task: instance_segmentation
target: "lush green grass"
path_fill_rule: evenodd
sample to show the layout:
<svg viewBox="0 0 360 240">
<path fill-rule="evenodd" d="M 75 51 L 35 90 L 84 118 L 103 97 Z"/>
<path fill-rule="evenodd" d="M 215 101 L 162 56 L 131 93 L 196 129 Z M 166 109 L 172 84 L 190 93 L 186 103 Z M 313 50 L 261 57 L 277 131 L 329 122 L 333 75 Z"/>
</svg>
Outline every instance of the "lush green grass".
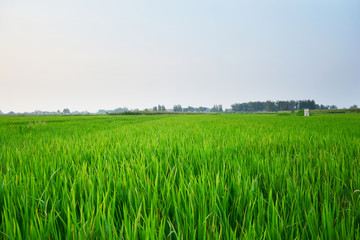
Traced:
<svg viewBox="0 0 360 240">
<path fill-rule="evenodd" d="M 215 239 L 219 238 L 276 239 L 354 239 L 360 237 L 360 192 L 355 191 L 360 188 L 360 114 L 317 115 L 309 117 L 266 115 L 220 115 L 185 115 L 53 117 L 0 117 L 0 238 L 21 239 L 93 238 L 158 239 Z"/>
</svg>

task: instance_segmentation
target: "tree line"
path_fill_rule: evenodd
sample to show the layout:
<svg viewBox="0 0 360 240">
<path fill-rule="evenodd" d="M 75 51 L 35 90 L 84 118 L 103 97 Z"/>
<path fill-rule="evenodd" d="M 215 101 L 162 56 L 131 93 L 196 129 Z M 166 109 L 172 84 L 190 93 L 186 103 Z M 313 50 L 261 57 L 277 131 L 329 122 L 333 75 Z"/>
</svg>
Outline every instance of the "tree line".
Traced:
<svg viewBox="0 0 360 240">
<path fill-rule="evenodd" d="M 211 108 L 205 107 L 204 106 L 194 107 L 193 106 L 183 107 L 179 103 L 178 105 L 174 105 L 172 109 L 166 109 L 165 105 L 160 105 L 155 106 L 151 109 L 144 109 L 145 112 L 151 111 L 160 112 L 172 111 L 175 112 L 239 112 L 266 112 L 289 111 L 294 111 L 306 108 L 313 110 L 316 109 L 337 109 L 337 105 L 328 105 L 318 104 L 313 100 L 291 100 L 287 101 L 256 101 L 252 102 L 236 103 L 231 105 L 231 109 L 223 109 L 223 105 L 215 105 Z M 79 112 L 79 111 L 70 112 L 69 108 L 65 108 L 62 112 L 59 110 L 55 112 L 42 111 L 36 110 L 35 112 L 27 113 L 16 113 L 12 111 L 8 113 L 3 113 L 0 109 L 0 115 L 6 114 L 7 115 L 23 114 L 26 115 L 50 115 L 73 114 L 91 114 L 86 111 Z M 130 110 L 126 107 L 122 107 L 111 110 L 104 110 L 102 109 L 98 110 L 97 114 L 105 114 L 126 112 L 133 111 L 139 111 L 139 109 L 134 109 Z M 349 109 L 356 109 L 359 107 L 356 105 L 352 105 Z"/>
<path fill-rule="evenodd" d="M 175 112 L 205 112 L 210 111 L 210 109 L 206 107 L 201 106 L 199 107 L 194 107 L 190 106 L 186 107 L 182 107 L 181 105 L 174 105 L 172 110 Z"/>
<path fill-rule="evenodd" d="M 155 111 L 166 111 L 166 109 L 164 105 L 157 105 L 159 106 L 154 106 L 152 110 Z"/>
<path fill-rule="evenodd" d="M 294 101 L 296 100 L 292 100 L 288 101 L 267 101 L 263 102 L 259 101 L 254 102 L 236 103 L 231 105 L 232 109 L 232 111 L 237 112 L 258 112 L 265 111 L 269 112 L 284 111 L 293 111 L 307 108 L 312 110 L 317 109 L 336 109 L 338 108 L 334 105 L 322 105 L 316 104 L 317 103 L 313 100 L 302 100 Z"/>
</svg>

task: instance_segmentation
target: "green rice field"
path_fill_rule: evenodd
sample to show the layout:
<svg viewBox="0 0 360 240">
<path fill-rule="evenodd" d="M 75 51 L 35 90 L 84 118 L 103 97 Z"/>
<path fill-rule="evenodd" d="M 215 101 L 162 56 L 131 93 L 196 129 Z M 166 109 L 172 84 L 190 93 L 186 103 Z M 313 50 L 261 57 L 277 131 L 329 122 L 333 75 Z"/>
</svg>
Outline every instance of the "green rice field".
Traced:
<svg viewBox="0 0 360 240">
<path fill-rule="evenodd" d="M 105 116 L 1 116 L 0 122 L 0 239 L 360 239 L 360 114 L 322 114 L 307 117 L 266 114 L 201 114 L 195 115 Z"/>
</svg>

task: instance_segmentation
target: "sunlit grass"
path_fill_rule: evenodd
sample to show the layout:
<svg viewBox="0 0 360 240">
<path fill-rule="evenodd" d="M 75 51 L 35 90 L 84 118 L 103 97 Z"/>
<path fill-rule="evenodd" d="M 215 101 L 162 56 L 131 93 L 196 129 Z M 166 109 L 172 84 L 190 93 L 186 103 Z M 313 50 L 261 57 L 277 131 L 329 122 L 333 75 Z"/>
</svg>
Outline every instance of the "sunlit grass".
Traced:
<svg viewBox="0 0 360 240">
<path fill-rule="evenodd" d="M 154 239 L 215 239 L 219 238 L 312 239 L 316 238 L 337 239 L 359 239 L 360 233 L 360 188 L 360 115 L 356 114 L 318 115 L 309 117 L 266 115 L 157 115 L 153 116 L 21 117 L 0 117 L 0 211 L 1 215 L 0 238 L 19 239 L 97 238 Z"/>
</svg>

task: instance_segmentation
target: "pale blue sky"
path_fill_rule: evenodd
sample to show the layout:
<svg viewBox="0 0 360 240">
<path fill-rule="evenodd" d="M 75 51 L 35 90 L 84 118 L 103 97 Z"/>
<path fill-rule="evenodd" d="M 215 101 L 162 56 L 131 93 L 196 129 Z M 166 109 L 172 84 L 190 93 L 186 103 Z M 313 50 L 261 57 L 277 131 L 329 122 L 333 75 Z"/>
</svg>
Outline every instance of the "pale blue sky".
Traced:
<svg viewBox="0 0 360 240">
<path fill-rule="evenodd" d="M 117 107 L 143 108 L 161 104 L 169 108 L 176 104 L 199 106 L 211 106 L 215 104 L 222 104 L 227 107 L 234 103 L 261 100 L 287 100 L 314 99 L 321 104 L 335 104 L 343 108 L 360 102 L 360 1 L 328 0 L 318 1 L 314 0 L 212 1 L 156 1 L 50 1 L 0 0 L 0 108 L 3 112 L 14 111 L 55 110 L 67 107 L 71 110 L 84 110 L 113 109 Z"/>
</svg>

